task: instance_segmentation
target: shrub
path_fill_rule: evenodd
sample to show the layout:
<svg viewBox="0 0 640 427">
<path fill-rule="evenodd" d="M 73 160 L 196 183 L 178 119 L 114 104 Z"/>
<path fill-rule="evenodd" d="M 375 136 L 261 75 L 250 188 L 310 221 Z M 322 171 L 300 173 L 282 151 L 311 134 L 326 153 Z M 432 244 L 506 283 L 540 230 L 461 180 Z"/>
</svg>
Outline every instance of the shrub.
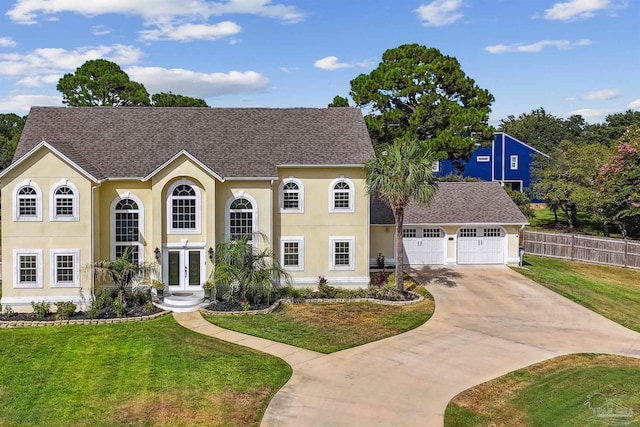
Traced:
<svg viewBox="0 0 640 427">
<path fill-rule="evenodd" d="M 97 310 L 106 309 L 112 307 L 115 296 L 116 291 L 106 288 L 101 288 L 96 291 L 96 296 L 92 304 L 93 306 L 95 303 L 95 307 Z"/>
<path fill-rule="evenodd" d="M 321 298 L 336 298 L 338 293 L 338 288 L 328 285 L 326 280 L 323 275 L 319 277 L 318 292 L 318 296 Z"/>
<path fill-rule="evenodd" d="M 36 319 L 43 319 L 49 315 L 51 313 L 50 308 L 50 303 L 42 301 L 43 302 L 33 302 L 31 303 L 33 311 L 33 314 Z"/>
<path fill-rule="evenodd" d="M 371 297 L 382 299 L 395 301 L 404 300 L 404 294 L 399 293 L 392 281 L 390 284 L 386 284 L 380 287 L 370 287 L 370 293 Z"/>
<path fill-rule="evenodd" d="M 75 312 L 77 305 L 70 301 L 55 303 L 56 309 L 56 314 L 55 316 L 56 320 L 66 320 L 70 318 Z"/>
<path fill-rule="evenodd" d="M 126 300 L 128 304 L 135 306 L 143 306 L 149 301 L 151 301 L 151 293 L 149 287 L 138 287 L 129 292 L 126 293 Z"/>
<path fill-rule="evenodd" d="M 11 317 L 15 315 L 15 312 L 10 305 L 6 305 L 3 310 L 3 316 L 7 317 Z"/>
<path fill-rule="evenodd" d="M 145 311 L 150 312 L 152 312 L 153 311 L 155 307 L 152 301 L 150 300 L 146 302 L 145 307 Z"/>
<path fill-rule="evenodd" d="M 382 270 L 375 275 L 371 285 L 377 287 L 379 287 L 383 286 L 388 283 L 388 281 L 390 273 L 384 270 Z"/>
</svg>

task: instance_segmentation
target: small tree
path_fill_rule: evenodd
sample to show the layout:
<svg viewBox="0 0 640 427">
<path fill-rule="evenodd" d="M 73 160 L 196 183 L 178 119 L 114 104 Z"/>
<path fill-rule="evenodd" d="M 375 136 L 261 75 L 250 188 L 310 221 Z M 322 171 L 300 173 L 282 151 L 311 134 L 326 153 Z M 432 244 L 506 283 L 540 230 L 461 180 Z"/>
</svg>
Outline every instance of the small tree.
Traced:
<svg viewBox="0 0 640 427">
<path fill-rule="evenodd" d="M 245 302 L 247 291 L 261 288 L 267 290 L 267 294 L 270 294 L 272 280 L 289 280 L 289 275 L 274 257 L 272 251 L 268 249 L 257 249 L 253 244 L 253 239 L 266 238 L 260 234 L 252 234 L 237 239 L 217 244 L 214 256 L 214 264 L 210 279 L 216 286 L 221 285 L 237 288 L 239 299 L 241 303 Z"/>
<path fill-rule="evenodd" d="M 366 181 L 369 194 L 373 197 L 380 197 L 387 202 L 393 211 L 396 226 L 395 247 L 396 271 L 396 286 L 399 292 L 404 292 L 403 264 L 403 229 L 404 211 L 409 202 L 414 200 L 422 204 L 429 204 L 436 193 L 437 185 L 432 170 L 434 159 L 432 152 L 425 148 L 415 139 L 405 137 L 397 139 L 392 145 L 386 146 L 376 152 L 376 156 L 365 163 L 367 174 Z"/>
<path fill-rule="evenodd" d="M 111 283 L 116 286 L 121 303 L 126 304 L 125 292 L 130 288 L 133 280 L 140 277 L 145 277 L 157 273 L 158 264 L 149 262 L 137 263 L 131 261 L 132 248 L 128 247 L 120 257 L 114 260 L 99 260 L 90 265 L 96 280 L 102 283 Z"/>
</svg>

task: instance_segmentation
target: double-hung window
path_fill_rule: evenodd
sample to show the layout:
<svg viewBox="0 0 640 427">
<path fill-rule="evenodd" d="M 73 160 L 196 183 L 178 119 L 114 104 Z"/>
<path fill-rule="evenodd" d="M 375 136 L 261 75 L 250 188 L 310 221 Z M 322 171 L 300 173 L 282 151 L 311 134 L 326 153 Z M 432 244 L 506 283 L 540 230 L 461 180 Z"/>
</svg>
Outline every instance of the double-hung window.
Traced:
<svg viewBox="0 0 640 427">
<path fill-rule="evenodd" d="M 304 188 L 301 181 L 292 177 L 290 177 L 282 181 L 279 189 L 280 209 L 280 213 L 304 213 Z"/>
<path fill-rule="evenodd" d="M 14 288 L 43 288 L 43 268 L 42 261 L 43 251 L 40 249 L 15 249 L 13 252 L 14 278 Z"/>
<path fill-rule="evenodd" d="M 330 270 L 354 270 L 355 265 L 354 262 L 355 242 L 355 238 L 351 236 L 345 237 L 330 237 Z"/>
<path fill-rule="evenodd" d="M 51 252 L 51 283 L 53 287 L 79 287 L 79 249 L 53 249 Z"/>
<path fill-rule="evenodd" d="M 287 270 L 304 270 L 304 237 L 281 237 L 280 256 L 282 266 Z"/>
<path fill-rule="evenodd" d="M 130 197 L 126 197 L 117 200 L 114 206 L 112 217 L 112 233 L 113 237 L 112 258 L 119 258 L 129 250 L 129 258 L 131 262 L 138 263 L 142 260 L 141 228 L 143 224 L 142 218 L 143 214 L 141 203 Z"/>
</svg>

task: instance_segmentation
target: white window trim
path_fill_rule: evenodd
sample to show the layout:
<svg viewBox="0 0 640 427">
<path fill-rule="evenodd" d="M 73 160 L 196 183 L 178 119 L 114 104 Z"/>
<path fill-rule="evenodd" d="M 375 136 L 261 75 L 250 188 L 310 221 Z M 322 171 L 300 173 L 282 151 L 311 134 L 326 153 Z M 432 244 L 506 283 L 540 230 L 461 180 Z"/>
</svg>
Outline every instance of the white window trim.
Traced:
<svg viewBox="0 0 640 427">
<path fill-rule="evenodd" d="M 355 270 L 355 236 L 329 236 L 329 271 L 351 271 Z M 335 242 L 350 242 L 349 265 L 346 266 L 344 265 L 335 266 Z"/>
<path fill-rule="evenodd" d="M 342 176 L 333 180 L 332 180 L 328 188 L 329 196 L 329 213 L 351 213 L 355 212 L 355 187 L 353 182 L 349 179 Z M 349 186 L 349 209 L 342 208 L 338 209 L 334 208 L 335 196 L 334 186 L 339 182 L 346 182 Z"/>
<path fill-rule="evenodd" d="M 13 221 L 28 222 L 42 221 L 42 205 L 43 201 L 42 196 L 42 192 L 39 186 L 30 179 L 27 179 L 22 181 L 15 186 L 13 190 Z M 33 187 L 36 192 L 36 217 L 26 216 L 20 216 L 19 212 L 18 193 L 20 189 L 27 186 Z"/>
<path fill-rule="evenodd" d="M 24 289 L 43 288 L 43 249 L 13 249 L 14 281 L 13 288 L 20 289 Z M 36 283 L 22 284 L 19 283 L 20 271 L 20 266 L 19 257 L 22 255 L 36 255 L 36 263 L 37 267 L 36 278 Z"/>
<path fill-rule="evenodd" d="M 201 191 L 198 185 L 191 181 L 186 179 L 180 179 L 172 184 L 167 191 L 166 211 L 167 223 L 167 234 L 201 234 Z M 196 204 L 195 208 L 196 210 L 196 229 L 174 229 L 173 226 L 172 194 L 174 189 L 180 185 L 189 185 L 195 190 Z"/>
<path fill-rule="evenodd" d="M 58 182 L 52 186 L 49 199 L 50 205 L 50 213 L 49 217 L 50 221 L 79 221 L 79 193 L 77 187 L 72 183 L 67 180 L 69 179 L 65 179 Z M 69 187 L 73 192 L 73 209 L 72 216 L 56 216 L 56 199 L 55 194 L 58 189 L 64 186 Z"/>
<path fill-rule="evenodd" d="M 518 155 L 511 155 L 510 158 L 510 170 L 518 170 L 518 165 L 519 161 L 518 159 Z"/>
<path fill-rule="evenodd" d="M 138 246 L 138 257 L 140 263 L 144 262 L 144 247 L 142 242 L 144 241 L 144 229 L 145 225 L 144 220 L 144 205 L 141 200 L 141 199 L 129 192 L 118 195 L 112 202 L 110 208 L 110 257 L 112 260 L 116 258 L 116 245 L 123 245 Z M 115 208 L 118 202 L 124 199 L 130 199 L 136 202 L 138 206 L 138 216 L 139 235 L 138 242 L 133 243 L 127 242 L 116 242 L 115 221 Z"/>
<path fill-rule="evenodd" d="M 487 155 L 483 156 L 477 156 L 476 161 L 479 163 L 490 162 L 491 159 L 490 156 L 486 156 Z"/>
<path fill-rule="evenodd" d="M 51 277 L 50 279 L 51 287 L 66 288 L 80 288 L 80 249 L 50 249 L 50 271 Z M 73 282 L 57 282 L 57 255 L 71 255 L 73 258 L 73 272 L 74 278 Z"/>
<path fill-rule="evenodd" d="M 252 233 L 257 233 L 259 229 L 258 226 L 258 205 L 256 201 L 253 197 L 248 194 L 244 192 L 234 193 L 234 195 L 228 199 L 225 205 L 225 241 L 230 241 L 230 207 L 233 202 L 237 199 L 244 198 L 250 201 L 252 205 Z M 254 247 L 257 247 L 257 239 L 252 239 Z"/>
<path fill-rule="evenodd" d="M 436 160 L 437 161 L 432 162 L 431 171 L 435 173 L 441 172 L 440 171 L 440 161 Z"/>
<path fill-rule="evenodd" d="M 301 181 L 293 177 L 289 177 L 284 179 L 283 179 L 279 187 L 279 205 L 280 213 L 304 213 L 304 187 Z M 298 192 L 298 208 L 284 208 L 284 186 L 291 181 L 297 185 L 299 189 Z"/>
<path fill-rule="evenodd" d="M 304 236 L 288 236 L 286 237 L 281 237 L 280 246 L 280 252 L 281 264 L 284 269 L 288 271 L 304 271 Z M 298 243 L 298 266 L 284 266 L 284 244 L 290 242 L 294 242 Z"/>
</svg>

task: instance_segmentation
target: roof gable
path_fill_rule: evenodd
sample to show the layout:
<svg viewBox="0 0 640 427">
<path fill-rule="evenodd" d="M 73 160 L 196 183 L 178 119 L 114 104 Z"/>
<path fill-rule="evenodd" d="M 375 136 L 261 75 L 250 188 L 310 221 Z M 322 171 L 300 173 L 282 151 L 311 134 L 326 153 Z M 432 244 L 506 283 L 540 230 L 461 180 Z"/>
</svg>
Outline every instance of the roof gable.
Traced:
<svg viewBox="0 0 640 427">
<path fill-rule="evenodd" d="M 348 165 L 361 164 L 375 154 L 360 110 L 355 108 L 301 108 L 281 109 L 259 108 L 178 108 L 111 107 L 33 107 L 30 112 L 14 157 L 17 161 L 44 139 L 52 146 L 100 180 L 116 177 L 148 178 L 168 161 L 184 151 L 221 179 L 228 177 L 276 177 L 279 164 L 313 165 Z"/>
<path fill-rule="evenodd" d="M 43 149 L 46 149 L 61 159 L 88 179 L 94 182 L 98 182 L 99 180 L 85 169 L 70 158 L 51 145 L 47 142 L 43 140 L 32 148 L 26 154 L 15 161 L 0 172 L 0 178 L 4 176 L 21 165 L 33 154 Z"/>
<path fill-rule="evenodd" d="M 504 132 L 496 132 L 495 134 L 496 136 L 493 143 L 497 143 L 498 141 L 499 136 L 503 136 L 506 137 L 507 141 L 512 141 L 525 147 L 531 151 L 541 155 L 547 158 L 551 158 L 550 156 L 525 143 L 510 135 Z"/>
</svg>

